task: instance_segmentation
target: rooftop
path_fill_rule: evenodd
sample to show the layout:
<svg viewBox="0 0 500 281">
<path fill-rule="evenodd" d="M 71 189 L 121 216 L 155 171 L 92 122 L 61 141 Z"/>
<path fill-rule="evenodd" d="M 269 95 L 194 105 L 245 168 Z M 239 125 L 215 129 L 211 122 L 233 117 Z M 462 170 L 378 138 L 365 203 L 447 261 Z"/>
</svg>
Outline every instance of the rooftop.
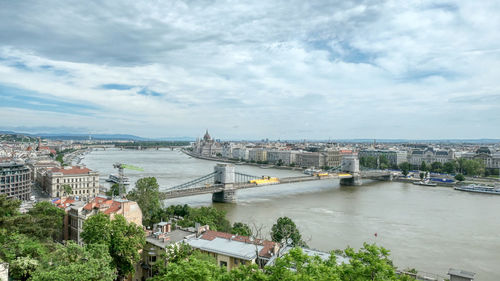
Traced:
<svg viewBox="0 0 500 281">
<path fill-rule="evenodd" d="M 194 248 L 206 251 L 242 259 L 247 260 L 252 260 L 257 257 L 256 250 L 260 252 L 264 247 L 259 245 L 256 246 L 251 244 L 234 240 L 227 239 L 215 237 L 211 240 L 207 240 L 202 238 L 194 238 L 187 241 L 188 244 Z"/>
<path fill-rule="evenodd" d="M 91 172 L 91 170 L 90 169 L 78 166 L 71 166 L 73 167 L 58 168 L 54 168 L 50 171 L 53 173 L 61 173 L 65 175 L 87 174 Z"/>
<path fill-rule="evenodd" d="M 178 229 L 171 231 L 172 232 L 165 233 L 165 239 L 162 238 L 160 239 L 155 238 L 154 236 L 150 236 L 146 237 L 146 241 L 151 244 L 152 244 L 161 248 L 165 248 L 169 245 L 174 244 L 183 240 L 188 236 L 193 235 L 195 235 L 191 232 Z"/>
</svg>

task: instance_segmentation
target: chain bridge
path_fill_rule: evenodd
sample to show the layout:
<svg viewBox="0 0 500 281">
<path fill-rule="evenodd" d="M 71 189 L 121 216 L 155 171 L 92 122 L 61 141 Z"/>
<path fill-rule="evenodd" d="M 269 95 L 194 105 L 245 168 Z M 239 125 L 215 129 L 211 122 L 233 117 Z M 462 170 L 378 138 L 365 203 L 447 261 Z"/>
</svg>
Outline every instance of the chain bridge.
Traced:
<svg viewBox="0 0 500 281">
<path fill-rule="evenodd" d="M 322 173 L 315 175 L 307 175 L 294 177 L 278 178 L 264 176 L 262 177 L 236 172 L 233 164 L 217 164 L 214 168 L 214 172 L 182 184 L 165 189 L 161 194 L 161 199 L 166 199 L 212 193 L 212 201 L 226 203 L 235 201 L 236 197 L 236 191 L 239 189 L 251 188 L 264 185 L 275 184 L 283 184 L 310 181 L 330 179 L 340 179 L 340 185 L 362 185 L 362 178 L 366 178 L 380 180 L 392 180 L 394 173 L 379 170 L 361 172 L 359 169 L 359 159 L 355 156 L 348 156 L 343 158 L 341 167 L 336 172 Z"/>
</svg>

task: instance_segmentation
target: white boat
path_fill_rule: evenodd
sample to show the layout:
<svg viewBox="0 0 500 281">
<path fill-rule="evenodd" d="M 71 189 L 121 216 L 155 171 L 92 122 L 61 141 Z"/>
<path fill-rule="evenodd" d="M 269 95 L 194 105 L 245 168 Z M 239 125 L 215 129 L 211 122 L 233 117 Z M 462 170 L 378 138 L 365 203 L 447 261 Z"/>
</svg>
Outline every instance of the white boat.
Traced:
<svg viewBox="0 0 500 281">
<path fill-rule="evenodd" d="M 437 186 L 437 184 L 436 183 L 432 183 L 431 181 L 427 179 L 428 180 L 418 181 L 419 182 L 414 182 L 412 183 L 416 185 L 431 186 Z"/>
<path fill-rule="evenodd" d="M 310 175 L 314 175 L 321 172 L 323 170 L 318 169 L 311 168 L 304 170 L 304 174 Z"/>
<path fill-rule="evenodd" d="M 483 193 L 500 195 L 500 189 L 488 186 L 479 185 L 471 184 L 472 185 L 461 186 L 457 186 L 453 188 L 456 190 L 471 192 Z"/>
</svg>

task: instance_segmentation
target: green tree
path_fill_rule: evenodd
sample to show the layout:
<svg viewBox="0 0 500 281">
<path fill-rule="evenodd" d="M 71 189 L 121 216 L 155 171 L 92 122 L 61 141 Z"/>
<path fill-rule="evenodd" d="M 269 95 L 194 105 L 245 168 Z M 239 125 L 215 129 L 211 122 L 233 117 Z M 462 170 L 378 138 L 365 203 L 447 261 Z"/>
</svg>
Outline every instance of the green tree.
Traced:
<svg viewBox="0 0 500 281">
<path fill-rule="evenodd" d="M 425 176 L 425 173 L 421 172 L 420 173 L 419 175 L 421 180 L 423 180 Z"/>
<path fill-rule="evenodd" d="M 306 246 L 305 242 L 302 239 L 301 235 L 294 222 L 290 218 L 286 217 L 281 217 L 277 219 L 277 223 L 273 225 L 271 231 L 271 235 L 272 241 L 283 243 L 287 243 L 290 239 L 293 246 Z"/>
<path fill-rule="evenodd" d="M 404 162 L 399 165 L 399 167 L 402 171 L 402 173 L 405 177 L 406 176 L 409 174 L 410 167 L 410 164 L 408 162 Z"/>
<path fill-rule="evenodd" d="M 233 225 L 231 233 L 243 236 L 248 236 L 249 238 L 252 234 L 252 232 L 249 226 L 246 224 L 239 222 L 235 222 Z"/>
<path fill-rule="evenodd" d="M 455 174 L 455 179 L 459 181 L 464 181 L 465 179 L 465 177 L 461 174 L 457 174 L 456 176 Z"/>
<path fill-rule="evenodd" d="M 128 199 L 137 202 L 141 209 L 143 216 L 143 225 L 148 226 L 152 226 L 153 222 L 151 220 L 154 214 L 158 212 L 161 208 L 159 188 L 156 178 L 152 177 L 138 179 L 136 183 L 135 188 L 130 191 L 127 196 Z"/>
<path fill-rule="evenodd" d="M 112 221 L 106 214 L 99 213 L 86 220 L 83 226 L 82 238 L 86 244 L 103 244 L 107 246 L 114 265 L 118 271 L 118 275 L 123 277 L 130 273 L 134 273 L 134 264 L 140 260 L 139 251 L 145 246 L 145 235 L 143 229 L 133 223 L 128 223 L 123 216 L 117 214 Z"/>
<path fill-rule="evenodd" d="M 70 195 L 73 191 L 72 192 L 72 187 L 68 184 L 64 184 L 61 186 L 65 196 L 66 196 Z"/>
<path fill-rule="evenodd" d="M 463 170 L 467 176 L 476 176 L 484 174 L 485 169 L 485 165 L 484 162 L 478 159 L 473 159 L 475 160 L 465 160 L 463 163 Z"/>
<path fill-rule="evenodd" d="M 443 168 L 443 172 L 450 174 L 452 174 L 456 172 L 456 165 L 457 165 L 455 161 L 451 161 L 444 163 Z"/>
<path fill-rule="evenodd" d="M 211 207 L 203 207 L 199 208 L 190 208 L 188 215 L 184 217 L 184 220 L 179 221 L 178 224 L 185 227 L 190 226 L 194 226 L 196 222 L 202 225 L 209 225 L 211 229 L 224 232 L 231 232 L 231 225 L 229 221 L 225 217 L 227 213 L 223 210 L 219 210 L 215 208 Z"/>
<path fill-rule="evenodd" d="M 436 161 L 436 162 L 431 163 L 431 170 L 432 172 L 441 173 L 443 168 L 443 164 L 439 162 Z"/>
<path fill-rule="evenodd" d="M 420 166 L 420 170 L 423 171 L 428 171 L 429 169 L 425 161 L 422 161 L 421 165 Z"/>
<path fill-rule="evenodd" d="M 203 259 L 200 255 L 192 255 L 187 258 L 179 260 L 175 262 L 170 263 L 161 270 L 159 274 L 151 279 L 152 281 L 175 280 L 205 281 L 210 281 L 221 280 L 227 273 L 226 269 L 218 266 L 215 261 L 215 259 L 206 255 Z"/>
<path fill-rule="evenodd" d="M 411 280 L 409 277 L 396 275 L 396 272 L 392 262 L 389 258 L 389 251 L 383 247 L 379 247 L 374 244 L 370 244 L 364 243 L 364 246 L 357 253 L 353 248 L 348 248 L 345 250 L 345 254 L 350 260 L 348 264 L 344 263 L 340 266 L 341 280 L 374 280 L 378 281 L 395 280 Z"/>
<path fill-rule="evenodd" d="M 46 201 L 35 203 L 32 209 L 30 209 L 25 217 L 25 221 L 22 228 L 18 228 L 20 232 L 35 236 L 42 240 L 47 240 L 45 239 L 51 238 L 56 240 L 61 238 L 63 227 L 63 223 L 65 212 L 63 209 L 57 207 L 51 203 Z"/>
<path fill-rule="evenodd" d="M 83 281 L 90 280 L 94 281 L 103 280 L 114 280 L 116 277 L 116 270 L 112 265 L 112 259 L 109 253 L 106 245 L 98 244 L 89 245 L 82 247 L 70 241 L 65 245 L 59 245 L 53 255 L 46 261 L 44 266 L 35 272 L 31 280 L 36 281 L 63 281 L 68 280 Z"/>
<path fill-rule="evenodd" d="M 38 267 L 39 265 L 39 261 L 30 257 L 26 256 L 27 257 L 19 257 L 10 263 L 10 267 L 9 268 L 10 272 L 10 276 L 14 278 L 16 280 L 28 280 Z"/>
<path fill-rule="evenodd" d="M 118 196 L 120 195 L 120 191 L 119 184 L 116 183 L 111 186 L 109 191 L 106 191 L 106 195 L 109 196 Z M 123 185 L 121 190 L 121 194 L 126 194 L 126 189 L 124 185 Z"/>
</svg>

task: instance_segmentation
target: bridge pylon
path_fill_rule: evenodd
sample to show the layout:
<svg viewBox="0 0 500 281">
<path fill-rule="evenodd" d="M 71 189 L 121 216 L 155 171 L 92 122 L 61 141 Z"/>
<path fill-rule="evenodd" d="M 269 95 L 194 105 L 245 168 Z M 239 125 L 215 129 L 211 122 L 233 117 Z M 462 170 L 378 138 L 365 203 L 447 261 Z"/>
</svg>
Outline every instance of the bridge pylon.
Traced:
<svg viewBox="0 0 500 281">
<path fill-rule="evenodd" d="M 234 185 L 235 183 L 235 167 L 231 164 L 224 163 L 222 164 L 217 164 L 214 168 L 215 175 L 214 182 L 216 184 L 223 184 L 223 190 L 212 194 L 212 201 L 222 203 L 231 203 L 235 202 L 236 198 L 236 190 Z"/>
<path fill-rule="evenodd" d="M 340 181 L 340 185 L 351 186 L 353 186 L 362 185 L 362 181 L 361 176 L 359 165 L 359 160 L 357 156 L 355 155 L 347 155 L 349 156 L 345 156 L 342 158 L 341 167 L 341 171 L 344 172 L 352 174 L 352 178 L 342 178 Z"/>
</svg>

